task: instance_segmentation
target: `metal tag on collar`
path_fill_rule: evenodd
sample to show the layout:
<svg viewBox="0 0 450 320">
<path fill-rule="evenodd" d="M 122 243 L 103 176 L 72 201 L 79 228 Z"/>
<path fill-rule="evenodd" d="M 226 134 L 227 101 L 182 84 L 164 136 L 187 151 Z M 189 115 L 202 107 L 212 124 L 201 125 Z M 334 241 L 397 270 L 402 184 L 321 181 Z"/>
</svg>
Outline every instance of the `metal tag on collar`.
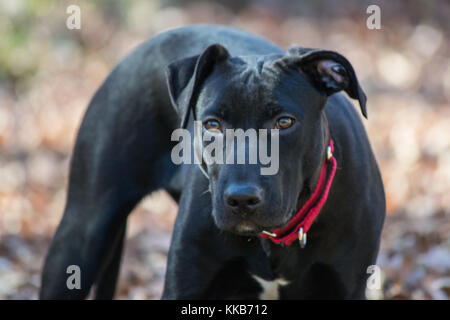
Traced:
<svg viewBox="0 0 450 320">
<path fill-rule="evenodd" d="M 303 228 L 301 227 L 298 232 L 298 238 L 300 243 L 300 247 L 303 248 L 306 246 L 307 240 L 307 233 L 305 233 L 303 232 Z"/>
<path fill-rule="evenodd" d="M 328 146 L 327 149 L 327 158 L 328 162 L 332 157 L 333 155 L 332 151 L 331 146 Z"/>
</svg>

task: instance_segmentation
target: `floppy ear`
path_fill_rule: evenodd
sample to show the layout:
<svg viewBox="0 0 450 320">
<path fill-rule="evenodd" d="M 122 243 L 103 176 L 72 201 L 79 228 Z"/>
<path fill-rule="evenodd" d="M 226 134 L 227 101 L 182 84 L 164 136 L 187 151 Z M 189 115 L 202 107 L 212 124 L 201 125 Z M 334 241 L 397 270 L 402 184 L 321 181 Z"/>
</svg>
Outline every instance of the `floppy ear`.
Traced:
<svg viewBox="0 0 450 320">
<path fill-rule="evenodd" d="M 221 44 L 213 44 L 204 50 L 201 55 L 186 58 L 170 63 L 166 70 L 166 77 L 169 94 L 172 103 L 179 115 L 181 120 L 180 128 L 186 128 L 189 117 L 189 113 L 197 98 L 198 94 L 198 89 L 201 84 L 212 71 L 216 64 L 223 61 L 229 57 L 228 51 Z"/>
<path fill-rule="evenodd" d="M 299 68 L 299 71 L 307 76 L 312 83 L 319 91 L 323 92 L 328 96 L 336 92 L 343 90 L 352 98 L 359 101 L 361 111 L 365 118 L 367 118 L 366 103 L 367 99 L 365 94 L 360 86 L 353 68 L 349 61 L 343 56 L 336 52 L 327 50 L 313 49 L 298 47 L 292 47 L 288 49 L 288 55 L 282 59 L 289 65 L 293 65 Z"/>
</svg>

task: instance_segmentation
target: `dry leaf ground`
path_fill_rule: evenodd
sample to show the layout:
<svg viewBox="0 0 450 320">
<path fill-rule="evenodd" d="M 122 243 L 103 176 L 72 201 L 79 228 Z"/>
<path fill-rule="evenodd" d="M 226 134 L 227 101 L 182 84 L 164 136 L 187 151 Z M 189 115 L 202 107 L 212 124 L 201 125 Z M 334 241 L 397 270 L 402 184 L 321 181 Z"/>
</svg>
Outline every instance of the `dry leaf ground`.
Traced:
<svg viewBox="0 0 450 320">
<path fill-rule="evenodd" d="M 369 120 L 364 122 L 381 168 L 387 195 L 388 215 L 385 226 L 378 263 L 383 273 L 383 289 L 371 297 L 390 299 L 448 299 L 450 292 L 450 141 L 450 58 L 449 26 L 450 6 L 446 1 L 427 2 L 423 1 L 381 1 L 382 30 L 368 30 L 365 25 L 367 1 L 332 2 L 320 1 L 305 1 L 300 5 L 295 1 L 263 1 L 264 5 L 254 1 L 230 1 L 228 6 L 187 1 L 184 7 L 165 5 L 158 1 L 102 1 L 96 2 L 78 1 L 82 14 L 82 28 L 78 31 L 68 30 L 65 25 L 67 1 L 0 1 L 0 299 L 36 299 L 40 282 L 40 272 L 47 247 L 61 216 L 65 201 L 69 159 L 78 127 L 89 100 L 113 66 L 137 45 L 153 35 L 169 28 L 197 22 L 219 23 L 236 26 L 266 37 L 284 47 L 294 44 L 334 49 L 346 55 L 353 64 L 368 95 Z M 157 299 L 161 296 L 168 245 L 177 206 L 163 191 L 144 199 L 130 218 L 126 247 L 117 295 L 121 299 Z"/>
</svg>

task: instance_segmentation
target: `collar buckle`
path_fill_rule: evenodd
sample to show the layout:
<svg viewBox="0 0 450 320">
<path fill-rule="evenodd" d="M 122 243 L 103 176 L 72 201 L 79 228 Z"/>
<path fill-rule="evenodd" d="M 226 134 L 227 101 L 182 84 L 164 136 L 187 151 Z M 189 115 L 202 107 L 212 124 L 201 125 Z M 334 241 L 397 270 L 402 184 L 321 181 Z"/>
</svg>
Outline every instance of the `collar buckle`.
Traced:
<svg viewBox="0 0 450 320">
<path fill-rule="evenodd" d="M 277 237 L 277 234 L 267 231 L 263 230 L 265 231 L 260 232 L 270 237 L 275 238 Z"/>
</svg>

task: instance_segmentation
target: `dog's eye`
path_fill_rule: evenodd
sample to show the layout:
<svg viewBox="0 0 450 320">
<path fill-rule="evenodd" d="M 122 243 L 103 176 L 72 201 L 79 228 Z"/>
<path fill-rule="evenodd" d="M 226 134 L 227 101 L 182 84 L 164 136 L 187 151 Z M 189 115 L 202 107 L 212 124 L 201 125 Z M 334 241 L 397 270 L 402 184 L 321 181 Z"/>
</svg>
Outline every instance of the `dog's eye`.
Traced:
<svg viewBox="0 0 450 320">
<path fill-rule="evenodd" d="M 282 117 L 278 119 L 275 125 L 275 128 L 278 129 L 283 130 L 281 129 L 286 129 L 292 126 L 294 122 L 294 119 L 289 117 Z"/>
<path fill-rule="evenodd" d="M 212 119 L 204 122 L 204 128 L 209 131 L 218 132 L 222 132 L 222 130 L 220 124 L 217 120 Z"/>
</svg>

